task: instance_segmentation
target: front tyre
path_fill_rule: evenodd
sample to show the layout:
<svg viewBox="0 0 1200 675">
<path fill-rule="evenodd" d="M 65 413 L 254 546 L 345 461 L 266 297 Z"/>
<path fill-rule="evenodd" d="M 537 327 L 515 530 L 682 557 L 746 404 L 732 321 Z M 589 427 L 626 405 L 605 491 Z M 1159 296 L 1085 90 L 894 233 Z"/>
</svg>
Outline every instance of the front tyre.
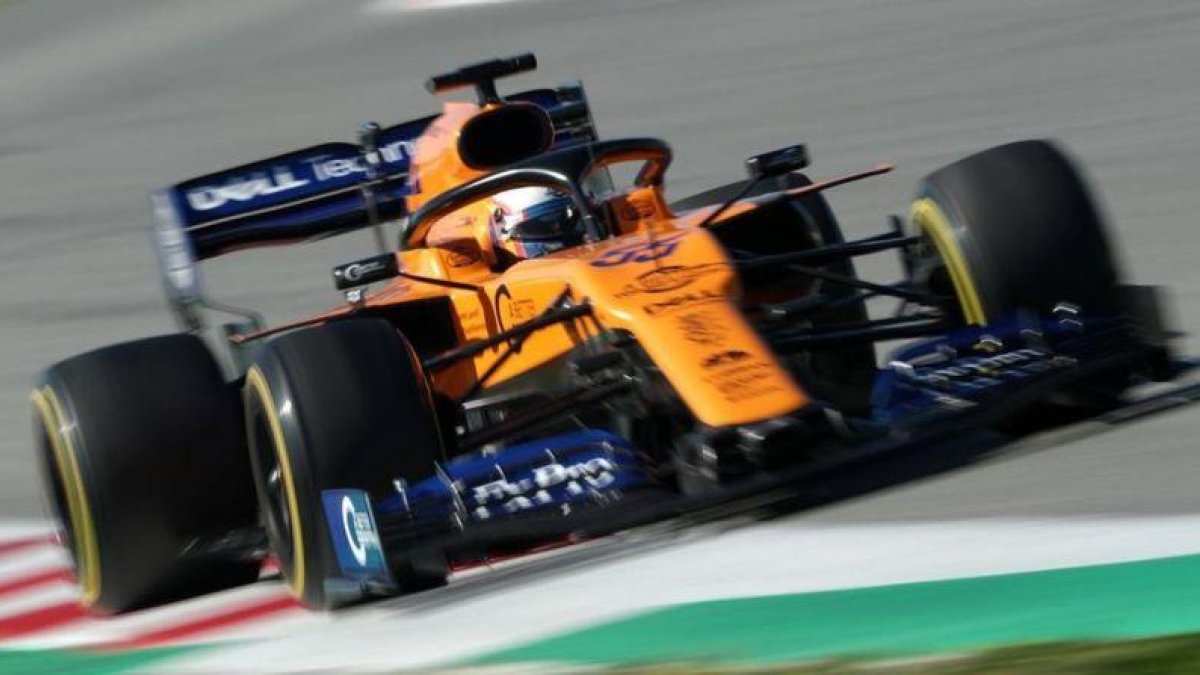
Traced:
<svg viewBox="0 0 1200 675">
<path fill-rule="evenodd" d="M 270 543 L 292 593 L 308 607 L 328 609 L 355 599 L 328 589 L 345 588 L 325 583 L 339 576 L 339 567 L 322 506 L 322 491 L 330 489 L 358 489 L 377 499 L 392 493 L 392 479 L 401 478 L 411 482 L 433 475 L 436 461 L 444 456 L 428 380 L 409 342 L 383 319 L 348 319 L 284 334 L 268 343 L 247 373 L 244 397 L 251 464 L 259 505 Z M 448 570 L 443 557 L 424 554 L 419 559 L 391 556 L 391 573 L 404 592 L 444 584 Z"/>
<path fill-rule="evenodd" d="M 1100 213 L 1082 176 L 1063 152 L 1050 142 L 1033 139 L 995 147 L 968 157 L 932 173 L 920 183 L 911 211 L 912 229 L 923 238 L 914 277 L 935 292 L 950 291 L 957 299 L 959 313 L 966 324 L 987 325 L 1019 311 L 1048 312 L 1061 302 L 1078 306 L 1085 315 L 1111 315 L 1120 311 L 1117 267 Z"/>
</svg>

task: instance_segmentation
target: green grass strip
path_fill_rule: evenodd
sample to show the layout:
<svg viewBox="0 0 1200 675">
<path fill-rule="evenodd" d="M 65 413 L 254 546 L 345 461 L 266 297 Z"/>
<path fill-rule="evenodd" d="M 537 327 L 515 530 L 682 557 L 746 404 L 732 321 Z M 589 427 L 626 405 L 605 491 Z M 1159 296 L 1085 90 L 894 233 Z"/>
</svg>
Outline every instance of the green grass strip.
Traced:
<svg viewBox="0 0 1200 675">
<path fill-rule="evenodd" d="M 195 650 L 195 647 L 172 647 L 108 653 L 67 650 L 0 650 L 0 673 L 31 673 L 61 675 L 107 675 L 126 672 L 149 665 L 164 659 L 175 657 Z"/>
<path fill-rule="evenodd" d="M 714 601 L 669 607 L 486 655 L 471 663 L 556 662 L 599 664 L 697 663 L 704 664 L 774 664 L 829 658 L 879 658 L 981 650 L 1020 643 L 1063 642 L 1143 638 L 1200 631 L 1200 555 L 1141 562 L 806 594 Z"/>
</svg>

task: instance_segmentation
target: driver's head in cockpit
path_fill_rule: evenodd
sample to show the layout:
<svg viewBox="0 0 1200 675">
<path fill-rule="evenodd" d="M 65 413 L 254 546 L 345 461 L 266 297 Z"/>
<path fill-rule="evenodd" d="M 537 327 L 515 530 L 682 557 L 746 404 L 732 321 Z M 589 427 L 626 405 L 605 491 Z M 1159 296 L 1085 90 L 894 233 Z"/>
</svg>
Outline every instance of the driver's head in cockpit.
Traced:
<svg viewBox="0 0 1200 675">
<path fill-rule="evenodd" d="M 544 187 L 525 187 L 505 191 L 492 196 L 493 208 L 490 217 L 491 238 L 499 263 L 506 265 L 520 260 L 538 257 L 552 252 L 582 244 L 585 239 L 584 221 L 570 196 Z"/>
</svg>

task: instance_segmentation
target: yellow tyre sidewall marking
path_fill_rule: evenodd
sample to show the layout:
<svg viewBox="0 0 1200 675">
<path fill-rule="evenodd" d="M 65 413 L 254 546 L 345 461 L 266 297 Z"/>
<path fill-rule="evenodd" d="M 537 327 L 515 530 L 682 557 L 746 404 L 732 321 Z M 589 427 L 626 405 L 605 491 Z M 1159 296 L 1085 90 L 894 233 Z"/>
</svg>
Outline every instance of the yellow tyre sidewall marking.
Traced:
<svg viewBox="0 0 1200 675">
<path fill-rule="evenodd" d="M 911 209 L 910 220 L 917 232 L 928 234 L 949 271 L 966 323 L 983 326 L 987 323 L 982 301 L 964 254 L 953 232 L 948 219 L 936 202 L 928 198 L 921 198 L 914 202 Z"/>
<path fill-rule="evenodd" d="M 98 541 L 73 441 L 64 425 L 63 408 L 50 386 L 33 391 L 31 400 L 41 417 L 55 457 L 54 463 L 66 495 L 68 514 L 73 534 L 77 573 L 82 592 L 81 603 L 86 607 L 92 606 L 100 597 L 101 579 Z"/>
<path fill-rule="evenodd" d="M 303 538 L 297 494 L 290 459 L 278 414 L 275 408 L 273 396 L 265 378 L 257 366 L 252 366 L 247 373 L 246 382 L 248 387 L 254 390 L 259 399 L 266 414 L 273 439 L 273 449 L 280 466 L 281 476 L 287 499 L 292 535 L 292 573 L 288 579 L 290 590 L 295 597 L 299 598 L 303 596 L 305 581 L 305 568 Z"/>
</svg>

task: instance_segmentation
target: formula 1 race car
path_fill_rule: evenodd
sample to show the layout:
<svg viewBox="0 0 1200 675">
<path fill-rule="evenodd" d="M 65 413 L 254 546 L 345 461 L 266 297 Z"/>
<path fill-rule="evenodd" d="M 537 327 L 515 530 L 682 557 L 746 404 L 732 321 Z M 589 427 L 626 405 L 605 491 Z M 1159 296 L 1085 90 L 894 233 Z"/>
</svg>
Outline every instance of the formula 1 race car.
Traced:
<svg viewBox="0 0 1200 675">
<path fill-rule="evenodd" d="M 1049 141 L 1024 141 L 993 148 L 948 165 L 921 180 L 908 219 L 897 218 L 879 235 L 846 242 L 822 192 L 887 172 L 889 165 L 814 183 L 800 172 L 810 161 L 805 145 L 789 146 L 747 159 L 748 178 L 668 204 L 663 187 L 672 149 L 654 138 L 599 139 L 580 83 L 501 96 L 495 80 L 536 67 L 527 54 L 468 66 L 428 80 L 431 93 L 473 86 L 478 102 L 447 102 L 442 114 L 389 127 L 364 124 L 356 144 L 331 142 L 197 178 L 154 193 L 155 235 L 166 292 L 184 332 L 106 347 L 50 366 L 33 392 L 37 441 L 50 495 L 88 607 L 118 612 L 254 581 L 269 554 L 302 603 L 316 609 L 442 585 L 454 564 L 618 531 L 794 480 L 798 470 L 869 448 L 920 454 L 922 446 L 968 429 L 1010 423 L 1054 406 L 1101 410 L 1139 380 L 1172 377 L 1168 339 L 1155 289 L 1125 285 L 1098 210 L 1071 161 Z M 198 261 L 244 248 L 313 239 L 373 227 L 383 252 L 332 269 L 346 302 L 325 314 L 268 329 L 253 312 L 223 324 L 212 317 L 232 309 L 207 299 Z M 853 259 L 886 250 L 900 254 L 904 279 L 886 284 L 857 277 Z M 866 302 L 895 298 L 896 312 L 871 318 Z M 877 367 L 876 343 L 904 341 Z M 399 246 L 387 248 L 384 224 L 399 225 Z"/>
</svg>

